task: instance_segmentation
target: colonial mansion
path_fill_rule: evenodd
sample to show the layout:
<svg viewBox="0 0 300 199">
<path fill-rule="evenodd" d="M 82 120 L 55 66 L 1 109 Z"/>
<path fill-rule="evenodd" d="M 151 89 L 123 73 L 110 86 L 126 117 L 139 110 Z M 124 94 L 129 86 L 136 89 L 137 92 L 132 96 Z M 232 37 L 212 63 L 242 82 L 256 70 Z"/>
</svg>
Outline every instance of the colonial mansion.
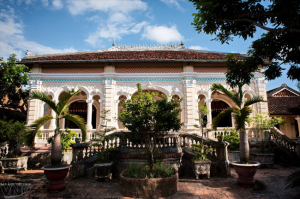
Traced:
<svg viewBox="0 0 300 199">
<path fill-rule="evenodd" d="M 113 44 L 111 48 L 104 50 L 85 52 L 36 55 L 27 51 L 26 57 L 20 62 L 32 68 L 30 85 L 32 90 L 36 90 L 44 92 L 57 102 L 66 90 L 73 89 L 80 89 L 81 93 L 71 99 L 69 111 L 85 118 L 88 131 L 87 140 L 95 137 L 94 133 L 100 129 L 103 122 L 100 116 L 102 110 L 111 110 L 107 116 L 110 121 L 107 126 L 114 127 L 118 130 L 124 129 L 123 125 L 117 119 L 122 107 L 122 99 L 128 99 L 137 92 L 137 83 L 141 84 L 143 89 L 157 92 L 171 98 L 183 98 L 181 105 L 182 112 L 179 117 L 184 124 L 182 131 L 198 134 L 199 130 L 193 126 L 199 122 L 195 119 L 199 118 L 198 108 L 200 104 L 206 104 L 209 110 L 206 129 L 211 129 L 212 118 L 226 108 L 234 106 L 233 102 L 221 92 L 210 90 L 212 83 L 220 83 L 227 88 L 225 76 L 227 69 L 225 62 L 226 53 L 203 51 L 188 49 L 183 44 L 162 46 L 121 46 Z M 266 101 L 266 82 L 261 73 L 256 73 L 250 85 L 244 86 L 246 100 L 255 95 L 261 95 Z M 39 100 L 29 100 L 27 123 L 29 125 L 44 114 L 53 115 L 53 111 L 49 107 Z M 39 144 L 47 144 L 46 139 L 53 134 L 55 126 L 54 120 L 42 126 L 43 136 L 35 140 Z M 252 114 L 268 112 L 268 105 L 265 101 L 251 106 L 255 110 Z M 79 129 L 70 121 L 64 119 L 61 123 L 61 129 L 69 128 L 80 134 Z M 232 116 L 228 116 L 219 124 L 219 128 L 234 127 Z"/>
</svg>

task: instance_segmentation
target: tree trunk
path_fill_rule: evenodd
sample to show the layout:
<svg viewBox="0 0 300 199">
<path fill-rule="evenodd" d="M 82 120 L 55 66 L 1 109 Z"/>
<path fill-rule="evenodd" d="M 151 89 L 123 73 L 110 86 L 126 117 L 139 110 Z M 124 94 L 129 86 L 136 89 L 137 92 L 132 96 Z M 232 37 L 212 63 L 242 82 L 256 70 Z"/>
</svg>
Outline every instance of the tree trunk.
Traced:
<svg viewBox="0 0 300 199">
<path fill-rule="evenodd" d="M 248 134 L 246 130 L 240 130 L 240 162 L 245 163 L 249 162 L 249 158 L 250 154 L 249 153 L 249 149 Z"/>
<path fill-rule="evenodd" d="M 154 148 L 154 143 L 153 138 L 154 137 L 150 138 L 149 148 L 150 156 L 150 170 L 154 170 L 154 150 L 153 152 Z"/>
<path fill-rule="evenodd" d="M 62 154 L 61 137 L 60 132 L 57 130 L 55 130 L 55 133 L 54 138 L 52 142 L 51 155 L 51 165 L 54 166 L 61 166 Z"/>
</svg>

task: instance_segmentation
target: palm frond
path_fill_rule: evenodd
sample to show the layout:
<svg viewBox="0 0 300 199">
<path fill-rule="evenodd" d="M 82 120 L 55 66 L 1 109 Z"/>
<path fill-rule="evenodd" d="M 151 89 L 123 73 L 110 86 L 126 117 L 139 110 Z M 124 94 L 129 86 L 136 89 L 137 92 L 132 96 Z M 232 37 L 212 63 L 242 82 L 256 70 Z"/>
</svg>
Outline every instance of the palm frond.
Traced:
<svg viewBox="0 0 300 199">
<path fill-rule="evenodd" d="M 67 104 L 62 111 L 63 115 L 64 114 L 68 113 L 70 105 L 71 104 Z"/>
<path fill-rule="evenodd" d="M 249 106 L 258 102 L 268 102 L 264 100 L 262 96 L 255 96 L 251 98 L 245 102 L 244 106 Z"/>
<path fill-rule="evenodd" d="M 236 130 L 244 130 L 246 121 L 247 121 L 248 117 L 252 111 L 252 109 L 248 106 L 247 106 L 242 109 L 237 109 L 237 107 L 234 111 L 234 115 L 235 125 Z"/>
<path fill-rule="evenodd" d="M 293 173 L 286 178 L 285 185 L 286 185 L 285 189 L 290 188 L 299 187 L 300 185 L 300 170 L 298 171 L 297 171 Z"/>
<path fill-rule="evenodd" d="M 55 102 L 50 99 L 50 97 L 48 97 L 45 93 L 38 91 L 32 91 L 30 94 L 30 99 L 38 99 L 44 102 L 51 107 L 51 110 L 52 108 L 55 112 L 56 108 Z"/>
<path fill-rule="evenodd" d="M 212 126 L 214 130 L 218 128 L 217 127 L 220 121 L 226 116 L 230 114 L 234 111 L 234 108 L 228 108 L 226 109 L 221 112 L 215 117 L 213 118 L 212 123 L 213 126 Z"/>
<path fill-rule="evenodd" d="M 87 132 L 86 131 L 86 127 L 85 120 L 81 117 L 77 115 L 67 113 L 61 117 L 69 120 L 73 122 L 81 129 L 82 135 L 82 141 L 85 141 Z"/>
<path fill-rule="evenodd" d="M 61 115 L 61 113 L 65 110 L 65 106 L 67 106 L 70 99 L 72 98 L 79 93 L 80 93 L 80 90 L 74 91 L 74 89 L 73 89 L 71 90 L 70 90 L 63 95 L 62 96 L 59 100 L 58 104 L 57 105 L 57 114 L 60 115 Z"/>
<path fill-rule="evenodd" d="M 29 126 L 32 130 L 27 132 L 25 135 L 25 145 L 30 146 L 28 147 L 32 147 L 34 146 L 34 142 L 35 136 L 39 133 L 39 129 L 46 123 L 52 119 L 53 119 L 53 117 L 49 115 L 46 115 L 34 121 L 34 123 Z"/>
<path fill-rule="evenodd" d="M 224 86 L 218 83 L 214 83 L 211 87 L 211 89 L 212 91 L 217 90 L 221 91 L 222 92 L 235 102 L 237 106 L 238 105 L 240 108 L 241 101 L 238 97 L 238 94 L 236 93 L 234 93 L 224 87 L 222 87 Z"/>
</svg>

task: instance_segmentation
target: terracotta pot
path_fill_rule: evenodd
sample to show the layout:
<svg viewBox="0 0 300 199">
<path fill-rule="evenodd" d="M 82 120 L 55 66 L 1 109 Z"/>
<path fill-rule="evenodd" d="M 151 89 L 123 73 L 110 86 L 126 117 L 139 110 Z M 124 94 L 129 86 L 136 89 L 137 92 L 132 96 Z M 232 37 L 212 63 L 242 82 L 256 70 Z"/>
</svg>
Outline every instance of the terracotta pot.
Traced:
<svg viewBox="0 0 300 199">
<path fill-rule="evenodd" d="M 170 176 L 172 177 L 164 178 L 157 178 L 143 179 L 139 179 L 127 178 L 123 176 L 123 173 L 127 170 L 124 170 L 120 175 L 120 179 L 119 183 L 120 183 L 121 194 L 126 197 L 141 198 L 158 198 L 171 196 L 177 192 L 177 188 L 178 176 L 177 174 Z"/>
<path fill-rule="evenodd" d="M 237 161 L 235 161 L 231 163 L 233 166 L 235 170 L 238 175 L 237 183 L 245 187 L 250 187 L 255 184 L 254 176 L 257 170 L 257 169 L 260 165 L 260 163 L 258 162 L 251 162 L 248 164 L 242 164 Z"/>
<path fill-rule="evenodd" d="M 70 167 L 71 169 L 72 165 L 69 165 L 67 166 L 56 168 L 50 168 L 42 167 L 42 170 L 44 170 L 45 175 L 48 181 L 49 181 L 49 186 L 48 184 L 47 189 L 51 192 L 57 192 L 66 188 L 66 184 L 64 180 L 68 173 Z"/>
</svg>

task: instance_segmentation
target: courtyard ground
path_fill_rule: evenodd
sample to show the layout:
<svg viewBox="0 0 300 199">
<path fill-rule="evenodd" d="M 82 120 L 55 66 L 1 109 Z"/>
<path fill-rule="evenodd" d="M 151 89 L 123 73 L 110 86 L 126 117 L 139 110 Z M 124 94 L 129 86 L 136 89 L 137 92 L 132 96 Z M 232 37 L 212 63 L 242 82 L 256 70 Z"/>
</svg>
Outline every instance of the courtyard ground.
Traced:
<svg viewBox="0 0 300 199">
<path fill-rule="evenodd" d="M 231 172 L 231 177 L 227 178 L 216 178 L 195 180 L 191 177 L 185 176 L 181 177 L 178 184 L 178 192 L 174 195 L 167 198 L 178 199 L 187 199 L 191 198 L 204 199 L 228 199 L 233 198 L 240 199 L 244 198 L 283 199 L 300 199 L 300 187 L 289 189 L 284 189 L 285 177 L 300 169 L 299 167 L 295 167 L 284 165 L 274 165 L 273 168 L 267 167 L 259 168 L 254 178 L 258 181 L 255 186 L 250 188 L 244 188 L 236 184 L 237 175 L 232 167 Z M 66 189 L 57 193 L 50 193 L 46 191 L 47 181 L 42 170 L 30 170 L 26 171 L 22 171 L 18 174 L 0 174 L 0 182 L 13 183 L 19 182 L 24 183 L 30 183 L 30 190 L 20 197 L 19 198 L 41 199 L 48 198 L 80 198 L 108 198 L 113 199 L 126 198 L 121 195 L 119 191 L 118 179 L 114 178 L 112 182 L 106 181 L 99 182 L 92 178 L 66 179 L 67 185 Z"/>
</svg>

